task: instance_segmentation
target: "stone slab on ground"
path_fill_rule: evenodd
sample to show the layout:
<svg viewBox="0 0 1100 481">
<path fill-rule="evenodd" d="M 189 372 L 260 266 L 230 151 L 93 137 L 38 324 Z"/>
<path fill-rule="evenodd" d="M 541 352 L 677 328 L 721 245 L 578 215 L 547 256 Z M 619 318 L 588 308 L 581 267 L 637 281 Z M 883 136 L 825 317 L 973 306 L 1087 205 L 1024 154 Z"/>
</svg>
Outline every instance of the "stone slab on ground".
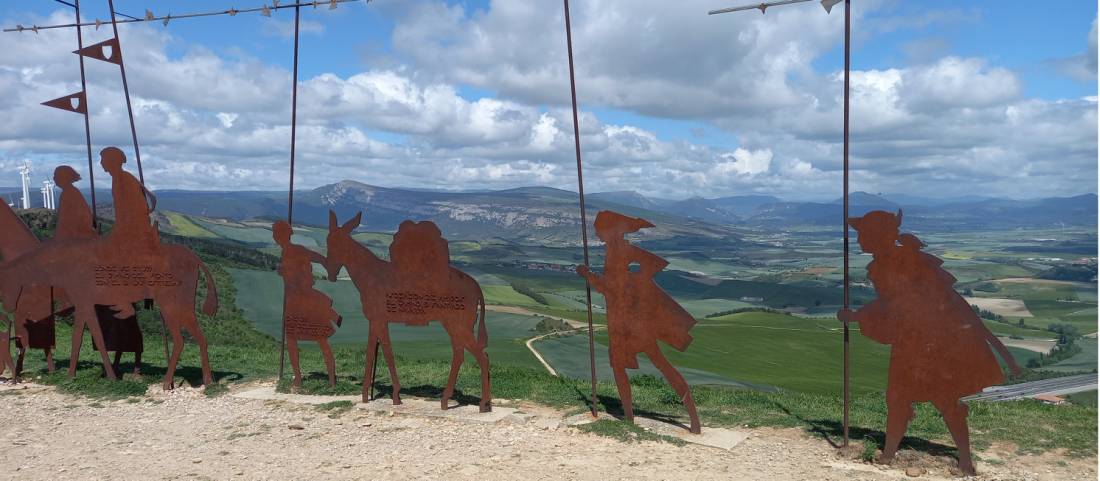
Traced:
<svg viewBox="0 0 1100 481">
<path fill-rule="evenodd" d="M 714 427 L 703 427 L 700 434 L 691 434 L 686 427 L 653 419 L 641 417 L 636 417 L 635 422 L 640 426 L 658 434 L 675 437 L 689 443 L 703 445 L 729 451 L 743 442 L 749 437 L 750 433 L 726 428 Z"/>
<path fill-rule="evenodd" d="M 24 382 L 16 383 L 9 380 L 0 381 L 0 392 L 9 391 L 16 391 L 29 394 L 53 389 L 51 386 L 42 385 L 31 382 Z"/>
<path fill-rule="evenodd" d="M 480 413 L 478 405 L 460 405 L 452 400 L 447 410 L 441 410 L 438 401 L 417 398 L 403 397 L 401 405 L 393 405 L 390 398 L 379 398 L 366 403 L 361 403 L 361 395 L 332 396 L 283 393 L 276 392 L 274 386 L 264 386 L 232 394 L 233 397 L 258 400 L 275 400 L 298 404 L 316 405 L 345 400 L 354 403 L 356 408 L 377 412 L 450 419 L 464 422 L 497 423 L 516 414 L 518 409 L 495 406 L 490 413 Z"/>
<path fill-rule="evenodd" d="M 264 386 L 253 389 L 232 394 L 233 397 L 246 399 L 265 400 L 275 400 L 288 402 L 298 404 L 305 404 L 316 405 L 345 400 L 355 403 L 360 401 L 361 396 L 357 395 L 333 396 L 306 395 L 302 394 L 282 393 L 276 392 L 274 386 Z"/>
<path fill-rule="evenodd" d="M 635 423 L 641 427 L 657 434 L 674 437 L 689 443 L 712 447 L 729 451 L 745 441 L 751 435 L 747 432 L 724 428 L 710 427 L 703 427 L 701 434 L 692 434 L 683 426 L 654 419 L 635 416 Z M 588 413 L 582 413 L 565 418 L 562 423 L 568 426 L 576 426 L 590 423 L 596 420 Z M 598 418 L 602 420 L 614 420 L 618 419 L 609 414 L 601 412 Z"/>
<path fill-rule="evenodd" d="M 481 413 L 477 405 L 460 405 L 452 400 L 447 410 L 440 409 L 439 401 L 414 398 L 403 397 L 401 405 L 393 405 L 390 398 L 379 398 L 363 404 L 357 404 L 356 407 L 375 412 L 394 412 L 395 414 L 442 418 L 467 422 L 490 423 L 497 423 L 519 411 L 513 408 L 494 406 L 491 412 Z"/>
</svg>

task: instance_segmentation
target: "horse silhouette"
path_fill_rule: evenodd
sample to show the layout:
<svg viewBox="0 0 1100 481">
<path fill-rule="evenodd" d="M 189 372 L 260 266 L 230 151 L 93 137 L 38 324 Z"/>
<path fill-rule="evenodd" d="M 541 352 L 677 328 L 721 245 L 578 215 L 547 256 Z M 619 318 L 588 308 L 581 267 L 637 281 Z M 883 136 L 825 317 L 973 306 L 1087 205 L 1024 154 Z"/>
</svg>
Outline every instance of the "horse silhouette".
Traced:
<svg viewBox="0 0 1100 481">
<path fill-rule="evenodd" d="M 362 395 L 364 403 L 370 400 L 378 349 L 381 345 L 391 375 L 393 404 L 401 404 L 399 393 L 400 387 L 388 330 L 389 322 L 423 326 L 434 320 L 439 321 L 450 336 L 453 356 L 448 382 L 441 399 L 441 408 L 446 409 L 453 393 L 459 370 L 464 360 L 464 351 L 469 351 L 478 362 L 481 374 L 481 391 L 480 412 L 491 411 L 490 377 L 488 357 L 485 351 L 488 339 L 485 321 L 485 302 L 480 286 L 472 277 L 449 265 L 422 261 L 443 258 L 447 254 L 439 255 L 439 243 L 443 241 L 436 226 L 428 221 L 417 223 L 407 221 L 400 227 L 390 253 L 415 252 L 421 259 L 394 259 L 394 263 L 382 260 L 352 238 L 352 233 L 360 225 L 362 212 L 340 227 L 334 212 L 329 212 L 328 252 L 325 265 L 330 281 L 335 281 L 342 268 L 346 268 L 360 294 L 363 312 L 369 322 L 367 354 Z"/>
<path fill-rule="evenodd" d="M 0 348 L 0 373 L 5 367 L 11 370 L 13 379 L 17 379 L 21 374 L 23 361 L 27 348 L 31 347 L 31 335 L 38 323 L 48 322 L 52 314 L 66 315 L 72 312 L 72 308 L 64 299 L 63 293 L 51 291 L 50 286 L 29 286 L 14 307 L 10 321 L 12 328 L 0 335 L 3 344 Z M 38 249 L 40 242 L 6 203 L 0 203 L 0 226 L 6 234 L 0 237 L 0 259 L 7 264 L 28 253 Z M 13 333 L 19 349 L 17 362 L 12 360 L 10 349 L 10 343 Z M 45 349 L 48 371 L 53 372 L 52 348 Z M 60 301 L 58 306 L 54 305 L 53 300 Z"/>
<path fill-rule="evenodd" d="M 117 378 L 108 356 L 95 309 L 96 305 L 123 306 L 146 299 L 154 299 L 158 306 L 173 340 L 173 348 L 163 385 L 166 390 L 172 387 L 174 371 L 183 347 L 181 327 L 186 329 L 199 345 L 204 384 L 212 382 L 205 338 L 195 316 L 195 301 L 200 270 L 205 274 L 207 293 L 202 312 L 214 316 L 218 307 L 217 291 L 209 270 L 193 252 L 182 246 L 163 245 L 152 251 L 120 249 L 106 238 L 91 240 L 76 240 L 43 244 L 41 248 L 0 266 L 0 301 L 5 307 L 15 305 L 23 296 L 24 286 L 55 286 L 64 290 L 75 309 L 69 375 L 75 375 L 84 326 L 88 326 L 96 346 L 101 353 L 104 369 L 109 379 Z"/>
</svg>

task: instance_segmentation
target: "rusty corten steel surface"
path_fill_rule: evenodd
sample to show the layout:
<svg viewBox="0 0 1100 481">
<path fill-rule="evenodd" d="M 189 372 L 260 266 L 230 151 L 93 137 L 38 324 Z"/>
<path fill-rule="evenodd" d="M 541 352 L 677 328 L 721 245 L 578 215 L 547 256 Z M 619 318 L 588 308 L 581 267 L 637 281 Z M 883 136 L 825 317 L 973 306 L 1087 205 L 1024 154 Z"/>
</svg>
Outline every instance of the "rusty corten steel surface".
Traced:
<svg viewBox="0 0 1100 481">
<path fill-rule="evenodd" d="M 117 317 L 125 318 L 134 315 L 132 303 L 152 299 L 159 305 L 163 319 L 172 335 L 173 347 L 163 384 L 166 390 L 172 387 L 174 371 L 183 347 L 182 327 L 188 331 L 199 346 L 204 383 L 212 382 L 205 340 L 195 314 L 195 304 L 200 270 L 205 274 L 207 293 L 202 312 L 213 316 L 218 306 L 216 287 L 207 268 L 193 252 L 182 246 L 161 244 L 155 228 L 149 221 L 150 207 L 146 200 L 148 192 L 134 176 L 122 168 L 125 158 L 120 150 L 110 146 L 101 152 L 101 164 L 112 177 L 112 193 L 116 215 L 116 225 L 110 234 L 92 239 L 54 239 L 33 250 L 0 265 L 0 299 L 6 309 L 15 306 L 32 286 L 51 286 L 62 289 L 75 310 L 69 374 L 74 376 L 84 327 L 88 327 L 100 353 L 107 376 L 112 379 L 117 377 L 109 361 L 101 325 L 96 313 L 96 305 L 113 306 Z M 21 229 L 8 223 L 5 238 Z M 62 207 L 70 205 L 63 200 Z"/>
<path fill-rule="evenodd" d="M 76 113 L 87 114 L 86 95 L 83 91 L 41 103 L 43 105 Z"/>
<path fill-rule="evenodd" d="M 11 311 L 8 323 L 13 328 L 4 334 L 5 342 L 0 349 L 0 372 L 5 368 L 10 369 L 14 380 L 18 379 L 26 347 L 45 349 L 48 368 L 52 369 L 52 358 L 53 336 L 51 290 L 48 286 L 29 286 Z M 26 254 L 35 251 L 39 246 L 39 242 L 11 208 L 5 203 L 0 203 L 0 224 L 3 234 L 0 238 L 0 266 L 5 265 Z M 15 340 L 19 351 L 18 362 L 12 359 L 10 349 L 10 340 Z M 61 305 L 61 310 L 65 310 L 69 306 Z M 48 327 L 39 323 L 49 323 Z M 65 297 L 58 293 L 58 298 Z"/>
<path fill-rule="evenodd" d="M 441 408 L 446 409 L 453 392 L 459 369 L 464 360 L 464 351 L 470 352 L 478 362 L 481 373 L 481 412 L 491 411 L 491 397 L 488 356 L 485 350 L 488 342 L 483 294 L 479 285 L 472 277 L 449 265 L 448 245 L 435 223 L 405 221 L 399 227 L 390 247 L 391 262 L 383 261 L 351 237 L 361 220 L 361 213 L 342 225 L 338 225 L 336 214 L 330 211 L 326 266 L 330 281 L 335 281 L 342 268 L 346 269 L 360 293 L 364 313 L 369 322 L 367 356 L 362 395 L 365 403 L 370 400 L 378 348 L 382 348 L 392 379 L 392 399 L 394 404 L 400 404 L 400 388 L 388 331 L 389 322 L 423 326 L 432 321 L 439 321 L 450 336 L 453 354 L 450 374 L 441 401 Z"/>
<path fill-rule="evenodd" d="M 278 221 L 272 226 L 273 238 L 282 249 L 282 254 L 278 272 L 284 281 L 284 314 L 283 325 L 285 338 L 289 345 L 289 356 L 294 374 L 293 387 L 301 387 L 301 375 L 297 342 L 301 340 L 316 341 L 320 346 L 326 367 L 330 386 L 335 386 L 335 365 L 333 356 L 328 340 L 335 332 L 335 327 L 341 324 L 342 318 L 333 308 L 331 299 L 313 287 L 314 281 L 312 264 L 317 263 L 324 266 L 326 261 L 323 256 L 304 247 L 291 242 L 292 230 L 291 225 L 284 221 Z"/>
<path fill-rule="evenodd" d="M 700 422 L 688 383 L 663 354 L 657 344 L 659 340 L 682 352 L 693 340 L 689 332 L 697 321 L 655 283 L 654 276 L 669 264 L 663 258 L 629 243 L 624 235 L 654 226 L 648 221 L 623 215 L 612 211 L 602 211 L 597 214 L 594 225 L 598 237 L 605 242 L 604 274 L 597 274 L 580 265 L 576 271 L 606 298 L 610 361 L 626 419 L 633 422 L 632 394 L 626 369 L 638 369 L 637 354 L 644 353 L 661 372 L 682 400 L 690 416 L 690 432 L 700 434 Z M 632 271 L 631 265 L 638 265 L 638 271 Z"/>
<path fill-rule="evenodd" d="M 892 346 L 886 395 L 888 411 L 886 439 L 882 461 L 892 460 L 913 415 L 913 402 L 932 402 L 943 416 L 957 446 L 960 469 L 969 474 L 975 473 L 970 452 L 966 405 L 959 399 L 1003 382 L 1003 373 L 993 353 L 995 349 L 1015 373 L 1020 371 L 1011 354 L 983 323 L 966 300 L 954 290 L 955 278 L 942 267 L 942 260 L 922 251 L 923 244 L 913 234 L 898 234 L 903 214 L 873 210 L 862 217 L 849 219 L 848 223 L 857 231 L 859 244 L 863 251 L 874 255 L 867 267 L 867 275 L 879 297 L 856 311 L 842 309 L 837 316 L 843 321 L 860 323 L 860 333 L 878 342 Z"/>
<path fill-rule="evenodd" d="M 80 48 L 72 53 L 87 57 L 92 58 L 118 65 L 122 64 L 121 52 L 116 29 L 115 37 L 95 44 Z"/>
</svg>

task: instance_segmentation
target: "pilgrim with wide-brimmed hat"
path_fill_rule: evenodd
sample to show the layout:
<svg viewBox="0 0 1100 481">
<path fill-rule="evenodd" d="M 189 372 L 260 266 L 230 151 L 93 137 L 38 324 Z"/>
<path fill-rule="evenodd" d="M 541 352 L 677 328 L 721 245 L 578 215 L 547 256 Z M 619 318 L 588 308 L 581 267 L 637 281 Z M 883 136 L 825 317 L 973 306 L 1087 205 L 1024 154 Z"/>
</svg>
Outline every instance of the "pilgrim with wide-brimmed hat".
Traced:
<svg viewBox="0 0 1100 481">
<path fill-rule="evenodd" d="M 664 259 L 627 241 L 624 235 L 655 226 L 648 221 L 610 211 L 602 211 L 597 214 L 594 224 L 597 235 L 605 244 L 606 251 L 603 275 L 599 275 L 582 266 L 576 268 L 579 274 L 589 280 L 593 287 L 604 295 L 606 302 L 610 361 L 626 419 L 633 421 L 631 390 L 626 368 L 638 369 L 637 354 L 644 353 L 666 378 L 683 401 L 691 419 L 690 432 L 700 433 L 700 424 L 689 386 L 683 377 L 663 355 L 657 343 L 658 339 L 682 352 L 693 341 L 689 331 L 697 321 L 655 283 L 654 276 L 669 264 Z"/>
<path fill-rule="evenodd" d="M 956 443 L 960 469 L 967 473 L 975 473 L 970 454 L 966 406 L 960 399 L 1003 381 L 1003 373 L 991 349 L 995 349 L 1010 367 L 1019 371 L 1010 353 L 982 322 L 967 301 L 954 290 L 955 278 L 942 267 L 943 261 L 921 250 L 924 245 L 914 234 L 900 234 L 902 212 L 873 211 L 847 221 L 858 233 L 858 243 L 864 252 L 872 254 L 873 259 L 867 266 L 867 277 L 875 289 L 877 298 L 855 311 L 844 309 L 837 314 L 841 320 L 859 323 L 861 333 L 881 343 L 892 345 L 886 395 L 888 411 L 886 439 L 881 460 L 888 461 L 892 459 L 914 413 L 913 404 L 917 402 L 932 402 L 941 413 Z"/>
</svg>

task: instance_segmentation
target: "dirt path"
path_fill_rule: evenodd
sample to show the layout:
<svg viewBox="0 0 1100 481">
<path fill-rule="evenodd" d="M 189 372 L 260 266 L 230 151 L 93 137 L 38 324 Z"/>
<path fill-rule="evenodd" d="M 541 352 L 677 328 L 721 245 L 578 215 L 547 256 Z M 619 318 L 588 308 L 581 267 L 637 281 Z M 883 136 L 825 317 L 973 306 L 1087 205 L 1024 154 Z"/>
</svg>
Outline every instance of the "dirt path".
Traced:
<svg viewBox="0 0 1100 481">
<path fill-rule="evenodd" d="M 574 329 L 587 328 L 588 323 L 562 317 L 536 312 L 522 307 L 497 305 L 486 305 L 486 310 L 491 311 L 531 316 L 537 316 L 552 319 L 559 320 L 565 323 Z"/>
<path fill-rule="evenodd" d="M 626 479 L 811 479 L 824 480 L 907 479 L 903 467 L 882 467 L 841 458 L 828 444 L 796 430 L 759 429 L 731 452 L 689 444 L 683 447 L 657 442 L 626 443 L 564 427 L 558 428 L 531 421 L 492 424 L 464 423 L 450 420 L 370 413 L 357 408 L 330 415 L 311 406 L 221 396 L 207 399 L 200 391 L 182 387 L 167 394 L 154 387 L 144 399 L 129 401 L 98 401 L 59 394 L 48 388 L 34 388 L 1 395 L 7 421 L 1 425 L 3 475 L 9 479 L 142 479 L 468 479 L 472 480 L 555 479 L 609 480 Z M 994 451 L 983 453 L 980 479 L 1021 480 L 1055 480 L 1096 479 L 1095 459 L 1065 459 L 1055 456 L 1019 457 Z M 923 479 L 951 479 L 944 465 L 926 461 Z M 549 410 L 536 406 L 519 406 L 535 415 Z M 928 455 L 906 452 L 918 458 Z"/>
<path fill-rule="evenodd" d="M 539 313 L 521 307 L 496 305 L 486 305 L 486 310 L 498 312 L 524 315 L 531 316 L 538 316 L 562 321 L 573 329 L 566 331 L 557 331 L 535 336 L 525 341 L 525 345 L 534 356 L 549 373 L 554 376 L 558 376 L 558 373 L 534 346 L 534 342 L 548 337 L 560 335 L 571 332 L 587 331 L 587 323 L 561 317 Z M 605 328 L 605 326 L 594 326 L 594 330 L 599 330 Z"/>
</svg>

